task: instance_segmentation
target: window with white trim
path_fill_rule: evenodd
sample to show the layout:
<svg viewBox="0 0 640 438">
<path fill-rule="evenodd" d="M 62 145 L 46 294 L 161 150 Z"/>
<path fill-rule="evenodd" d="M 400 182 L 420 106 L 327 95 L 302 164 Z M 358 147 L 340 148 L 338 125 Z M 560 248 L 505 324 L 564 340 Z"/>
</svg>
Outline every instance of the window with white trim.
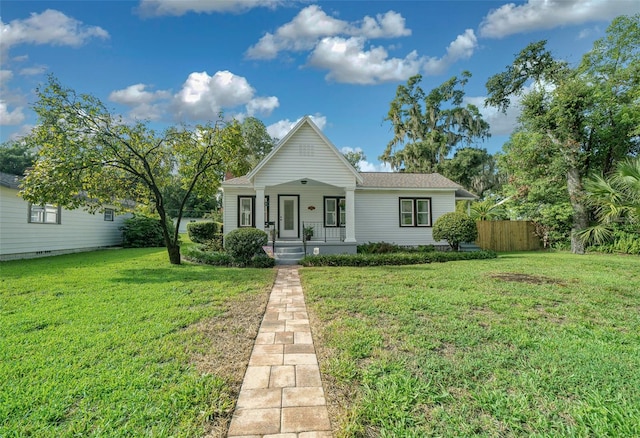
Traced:
<svg viewBox="0 0 640 438">
<path fill-rule="evenodd" d="M 114 210 L 109 208 L 106 208 L 104 211 L 104 221 L 114 221 Z"/>
<path fill-rule="evenodd" d="M 346 222 L 345 197 L 324 197 L 324 227 L 344 227 Z"/>
<path fill-rule="evenodd" d="M 238 196 L 238 227 L 254 227 L 254 197 L 246 197 Z"/>
<path fill-rule="evenodd" d="M 61 210 L 59 206 L 55 206 L 51 204 L 37 205 L 29 204 L 28 211 L 29 209 L 29 223 L 54 224 L 61 224 Z"/>
<path fill-rule="evenodd" d="M 400 227 L 427 227 L 431 226 L 431 198 L 399 198 L 399 209 Z"/>
</svg>

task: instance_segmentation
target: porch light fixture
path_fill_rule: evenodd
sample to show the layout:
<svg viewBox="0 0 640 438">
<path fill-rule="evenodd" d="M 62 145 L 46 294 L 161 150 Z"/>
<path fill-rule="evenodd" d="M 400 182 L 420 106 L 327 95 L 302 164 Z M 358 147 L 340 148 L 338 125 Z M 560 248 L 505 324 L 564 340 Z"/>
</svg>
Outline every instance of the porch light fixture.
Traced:
<svg viewBox="0 0 640 438">
<path fill-rule="evenodd" d="M 307 180 L 301 180 L 301 184 L 303 185 L 307 184 Z"/>
</svg>

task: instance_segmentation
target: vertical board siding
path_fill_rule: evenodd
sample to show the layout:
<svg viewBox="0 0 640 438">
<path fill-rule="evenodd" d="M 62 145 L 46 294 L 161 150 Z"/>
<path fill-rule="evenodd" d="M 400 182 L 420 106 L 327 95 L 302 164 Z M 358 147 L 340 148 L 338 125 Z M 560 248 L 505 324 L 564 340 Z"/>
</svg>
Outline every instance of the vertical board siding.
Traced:
<svg viewBox="0 0 640 438">
<path fill-rule="evenodd" d="M 73 210 L 61 209 L 61 224 L 46 224 L 28 223 L 28 203 L 19 197 L 17 190 L 4 187 L 0 187 L 0 256 L 4 256 L 45 251 L 60 251 L 122 245 L 122 233 L 120 229 L 126 216 L 116 215 L 113 221 L 105 221 L 102 213 L 91 214 L 81 209 Z"/>
<path fill-rule="evenodd" d="M 393 191 L 384 191 L 356 190 L 356 238 L 358 243 L 377 242 L 383 241 L 408 246 L 438 244 L 446 245 L 446 242 L 434 241 L 432 233 L 432 227 L 399 227 L 399 198 L 406 197 L 431 198 L 432 224 L 444 213 L 455 211 L 455 203 L 454 192 L 438 191 L 431 192 L 403 190 Z"/>
<path fill-rule="evenodd" d="M 306 179 L 321 181 L 325 183 L 342 187 L 349 186 L 355 186 L 356 182 L 355 176 L 339 158 L 329 145 L 324 142 L 310 126 L 303 126 L 288 139 L 288 140 L 264 166 L 255 176 L 255 186 L 272 186 L 295 180 Z"/>
<path fill-rule="evenodd" d="M 539 237 L 535 233 L 535 227 L 533 223 L 529 221 L 477 221 L 478 237 L 475 244 L 483 249 L 502 252 L 509 251 L 524 251 L 537 250 L 542 248 L 542 243 Z"/>
</svg>

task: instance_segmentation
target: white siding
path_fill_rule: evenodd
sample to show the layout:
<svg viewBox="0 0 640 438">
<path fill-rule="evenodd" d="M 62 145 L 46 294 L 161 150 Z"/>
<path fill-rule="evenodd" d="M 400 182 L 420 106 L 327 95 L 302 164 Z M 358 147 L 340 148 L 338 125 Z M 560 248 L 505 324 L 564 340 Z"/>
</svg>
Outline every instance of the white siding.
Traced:
<svg viewBox="0 0 640 438">
<path fill-rule="evenodd" d="M 294 183 L 280 185 L 276 187 L 267 187 L 265 190 L 265 197 L 269 196 L 269 221 L 278 222 L 278 195 L 299 195 L 300 227 L 302 226 L 302 222 L 311 222 L 322 223 L 324 208 L 323 204 L 325 196 L 345 196 L 344 190 L 339 188 L 327 185 L 303 185 L 298 182 Z M 226 234 L 232 230 L 237 228 L 238 223 L 237 210 L 237 200 L 238 196 L 255 196 L 255 191 L 249 189 L 229 188 L 225 188 L 224 197 L 224 233 Z M 315 207 L 310 210 L 309 207 Z"/>
<path fill-rule="evenodd" d="M 437 242 L 432 239 L 432 227 L 399 227 L 399 197 L 431 198 L 432 218 L 432 224 L 444 213 L 455 211 L 455 191 L 446 192 L 438 191 L 413 191 L 409 190 L 387 191 L 356 190 L 356 212 L 356 238 L 358 243 L 377 242 L 383 241 L 403 245 L 418 245 L 439 244 L 446 245 L 446 242 Z"/>
<path fill-rule="evenodd" d="M 303 124 L 255 175 L 254 184 L 258 186 L 271 186 L 301 179 L 306 179 L 318 181 L 337 186 L 355 186 L 356 180 L 355 176 L 338 157 L 332 149 L 333 147 L 325 143 L 310 126 Z"/>
<path fill-rule="evenodd" d="M 28 203 L 17 196 L 18 190 L 0 186 L 0 259 L 17 258 L 19 254 L 30 255 L 46 255 L 50 252 L 71 251 L 118 245 L 122 244 L 122 234 L 119 228 L 126 216 L 116 215 L 113 221 L 105 221 L 102 213 L 91 214 L 80 209 L 76 210 L 61 210 L 61 224 L 48 224 L 28 223 Z"/>
</svg>

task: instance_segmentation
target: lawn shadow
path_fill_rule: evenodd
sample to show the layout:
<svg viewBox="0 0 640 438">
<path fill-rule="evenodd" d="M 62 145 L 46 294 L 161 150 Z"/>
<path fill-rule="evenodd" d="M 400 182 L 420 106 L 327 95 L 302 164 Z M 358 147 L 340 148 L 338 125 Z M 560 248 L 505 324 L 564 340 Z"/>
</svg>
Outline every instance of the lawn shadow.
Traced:
<svg viewBox="0 0 640 438">
<path fill-rule="evenodd" d="M 139 284 L 150 283 L 191 282 L 203 282 L 217 280 L 228 282 L 237 282 L 250 281 L 252 276 L 245 270 L 238 268 L 213 268 L 205 270 L 201 269 L 195 270 L 189 270 L 189 266 L 169 266 L 162 268 L 153 268 L 129 269 L 116 271 L 118 275 L 111 279 L 112 282 L 119 283 Z"/>
</svg>

